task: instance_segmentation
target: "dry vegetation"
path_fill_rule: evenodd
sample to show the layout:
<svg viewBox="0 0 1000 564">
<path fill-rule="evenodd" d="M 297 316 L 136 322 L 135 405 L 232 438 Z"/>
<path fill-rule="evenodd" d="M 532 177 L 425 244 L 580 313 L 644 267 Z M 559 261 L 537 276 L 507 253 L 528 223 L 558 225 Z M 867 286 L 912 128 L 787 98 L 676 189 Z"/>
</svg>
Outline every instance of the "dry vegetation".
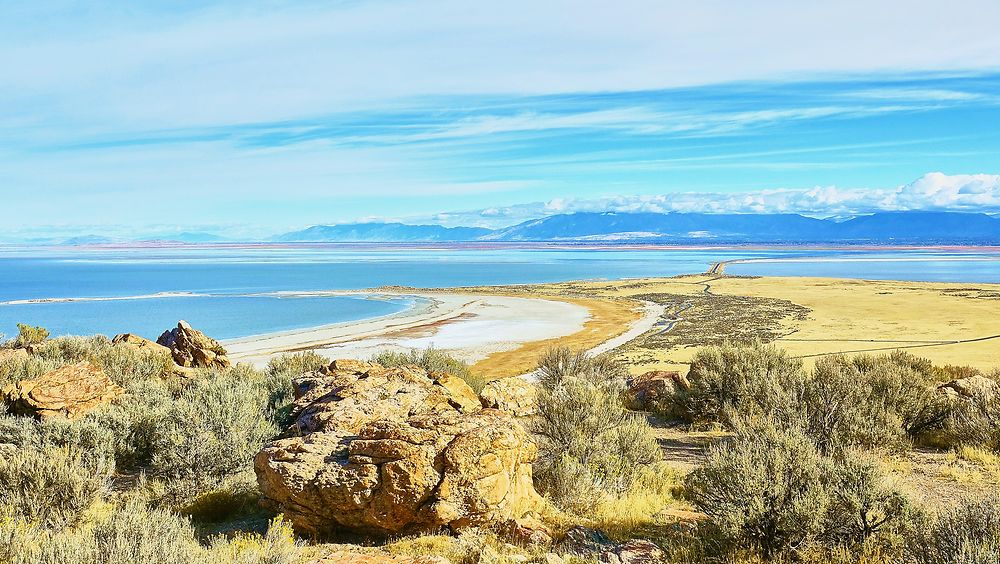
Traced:
<svg viewBox="0 0 1000 564">
<path fill-rule="evenodd" d="M 556 538 L 574 524 L 603 529 L 613 540 L 649 539 L 664 549 L 666 562 L 781 562 L 881 564 L 991 563 L 1000 553 L 1000 500 L 990 494 L 1000 482 L 1000 397 L 982 392 L 960 400 L 938 392 L 937 384 L 956 377 L 984 376 L 975 366 L 942 366 L 905 352 L 826 357 L 809 363 L 780 348 L 757 341 L 741 344 L 723 342 L 691 350 L 688 388 L 673 396 L 668 416 L 626 410 L 622 398 L 631 369 L 612 356 L 592 358 L 565 347 L 549 349 L 537 359 L 539 415 L 524 422 L 540 445 L 534 485 L 550 502 L 540 518 Z M 278 357 L 263 371 L 242 365 L 226 370 L 203 370 L 187 380 L 172 376 L 168 359 L 112 345 L 103 337 L 46 339 L 34 338 L 30 354 L 0 360 L 0 383 L 16 382 L 80 358 L 95 361 L 126 393 L 116 401 L 77 420 L 0 417 L 0 563 L 228 562 L 277 564 L 304 561 L 344 546 L 308 546 L 313 539 L 297 539 L 281 518 L 262 509 L 250 459 L 286 426 L 293 376 L 322 367 L 328 361 L 310 352 Z M 548 546 L 518 546 L 494 531 L 473 529 L 454 536 L 445 534 L 386 539 L 377 546 L 350 546 L 360 552 L 444 556 L 456 563 L 545 562 Z M 791 324 L 806 323 L 800 306 L 774 298 L 720 300 L 731 319 L 764 319 L 763 335 L 772 337 Z M 475 386 L 484 382 L 478 371 L 433 350 L 377 359 L 386 364 L 418 364 L 430 370 L 456 373 Z M 689 346 L 652 335 L 636 346 Z M 638 281 L 629 290 L 650 300 L 657 294 Z M 713 299 L 699 290 L 705 300 L 695 307 L 708 310 Z"/>
</svg>

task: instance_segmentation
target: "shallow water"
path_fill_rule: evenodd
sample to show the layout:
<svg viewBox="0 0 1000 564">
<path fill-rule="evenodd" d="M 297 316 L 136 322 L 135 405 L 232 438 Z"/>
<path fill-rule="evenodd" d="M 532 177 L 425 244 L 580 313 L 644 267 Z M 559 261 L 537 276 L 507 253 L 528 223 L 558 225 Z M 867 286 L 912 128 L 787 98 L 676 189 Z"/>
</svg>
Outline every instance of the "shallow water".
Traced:
<svg viewBox="0 0 1000 564">
<path fill-rule="evenodd" d="M 630 278 L 704 272 L 716 261 L 753 258 L 803 259 L 816 256 L 836 262 L 756 262 L 728 265 L 727 274 L 828 276 L 862 278 L 968 282 L 1000 282 L 1000 253 L 951 253 L 893 250 L 877 251 L 821 251 L 802 249 L 715 248 L 706 250 L 560 249 L 542 247 L 488 248 L 442 247 L 429 249 L 374 246 L 303 245 L 299 246 L 197 247 L 174 248 L 41 250 L 24 248 L 0 250 L 0 332 L 12 335 L 18 322 L 47 326 L 54 335 L 135 332 L 151 338 L 183 319 L 221 339 L 315 326 L 391 314 L 411 306 L 408 300 L 373 300 L 363 296 L 291 297 L 262 293 L 370 288 L 388 285 L 435 287 Z M 36 303 L 9 303 L 21 300 L 49 300 L 55 298 L 131 298 L 106 301 L 71 301 Z M 182 296 L 155 296 L 164 293 L 190 293 Z"/>
</svg>

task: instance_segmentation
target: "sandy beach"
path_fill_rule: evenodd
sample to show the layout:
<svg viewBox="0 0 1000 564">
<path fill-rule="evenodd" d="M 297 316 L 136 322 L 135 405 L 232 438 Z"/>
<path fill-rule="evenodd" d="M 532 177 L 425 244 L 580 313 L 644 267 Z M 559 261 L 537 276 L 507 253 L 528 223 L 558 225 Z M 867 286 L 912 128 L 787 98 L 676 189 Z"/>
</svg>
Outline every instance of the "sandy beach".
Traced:
<svg viewBox="0 0 1000 564">
<path fill-rule="evenodd" d="M 469 363 L 475 363 L 494 353 L 513 350 L 526 343 L 567 336 L 581 331 L 591 315 L 587 307 L 560 300 L 480 294 L 452 293 L 419 293 L 378 291 L 377 295 L 411 297 L 417 303 L 412 309 L 390 316 L 228 340 L 222 342 L 234 361 L 264 365 L 273 355 L 310 349 L 330 358 L 368 358 L 383 351 L 406 351 L 431 347 L 447 352 Z"/>
</svg>

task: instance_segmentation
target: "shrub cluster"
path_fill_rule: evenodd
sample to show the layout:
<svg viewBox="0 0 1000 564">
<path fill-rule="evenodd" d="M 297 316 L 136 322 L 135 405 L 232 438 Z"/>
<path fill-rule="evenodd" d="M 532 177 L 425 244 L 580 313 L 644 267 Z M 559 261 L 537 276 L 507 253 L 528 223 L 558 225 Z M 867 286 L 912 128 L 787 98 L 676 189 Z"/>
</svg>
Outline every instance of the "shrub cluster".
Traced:
<svg viewBox="0 0 1000 564">
<path fill-rule="evenodd" d="M 718 422 L 735 430 L 748 421 L 766 418 L 781 427 L 800 429 L 826 454 L 853 447 L 904 449 L 915 439 L 943 429 L 951 417 L 951 408 L 947 399 L 935 389 L 935 372 L 929 362 L 899 351 L 886 355 L 830 356 L 819 360 L 813 373 L 808 375 L 799 361 L 788 357 L 781 349 L 759 344 L 744 346 L 728 344 L 702 349 L 694 357 L 688 377 L 691 387 L 677 398 L 691 422 Z"/>
<path fill-rule="evenodd" d="M 565 509 L 580 511 L 591 508 L 601 495 L 621 495 L 631 487 L 642 467 L 662 458 L 660 449 L 647 421 L 623 408 L 622 395 L 625 375 L 622 369 L 602 358 L 592 359 L 581 353 L 562 348 L 549 351 L 540 359 L 538 403 L 540 413 L 532 428 L 539 441 L 539 457 L 535 467 L 537 484 L 556 504 Z"/>
<path fill-rule="evenodd" d="M 711 517 L 721 537 L 728 546 L 758 549 L 766 559 L 787 548 L 804 546 L 815 540 L 832 544 L 863 542 L 876 533 L 896 528 L 909 507 L 905 497 L 888 483 L 880 470 L 876 460 L 858 452 L 843 452 L 833 457 L 822 454 L 811 439 L 799 430 L 782 429 L 767 422 L 756 421 L 741 427 L 734 436 L 712 447 L 704 463 L 687 477 L 686 493 L 696 507 Z"/>
</svg>

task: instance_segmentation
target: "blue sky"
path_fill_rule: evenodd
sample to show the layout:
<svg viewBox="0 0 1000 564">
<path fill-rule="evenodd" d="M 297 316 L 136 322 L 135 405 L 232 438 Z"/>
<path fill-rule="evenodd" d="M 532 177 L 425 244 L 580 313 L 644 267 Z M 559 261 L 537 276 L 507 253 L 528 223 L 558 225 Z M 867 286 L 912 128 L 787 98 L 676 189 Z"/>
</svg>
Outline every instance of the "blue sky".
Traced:
<svg viewBox="0 0 1000 564">
<path fill-rule="evenodd" d="M 761 1 L 506 2 L 498 5 L 452 1 L 234 2 L 116 2 L 53 0 L 42 3 L 3 3 L 0 14 L 0 239 L 97 233 L 115 236 L 145 236 L 204 229 L 240 238 L 256 237 L 313 224 L 379 219 L 499 226 L 544 214 L 578 210 L 792 211 L 817 215 L 846 215 L 882 209 L 953 209 L 1000 212 L 1000 17 L 1000 5 L 993 0 L 923 1 L 847 0 L 836 3 Z"/>
</svg>

